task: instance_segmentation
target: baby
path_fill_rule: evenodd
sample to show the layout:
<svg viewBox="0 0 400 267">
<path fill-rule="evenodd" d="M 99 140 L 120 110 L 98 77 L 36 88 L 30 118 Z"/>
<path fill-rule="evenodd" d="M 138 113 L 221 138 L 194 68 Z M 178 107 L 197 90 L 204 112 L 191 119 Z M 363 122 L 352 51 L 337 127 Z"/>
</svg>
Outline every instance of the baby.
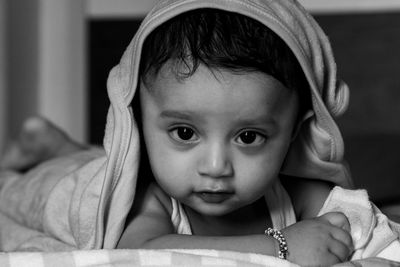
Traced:
<svg viewBox="0 0 400 267">
<path fill-rule="evenodd" d="M 274 32 L 255 20 L 238 14 L 212 9 L 201 9 L 184 13 L 173 18 L 154 30 L 145 40 L 140 67 L 140 100 L 141 128 L 149 163 L 152 171 L 146 179 L 154 180 L 147 189 L 140 206 L 135 210 L 119 243 L 120 248 L 205 248 L 278 255 L 278 251 L 288 260 L 304 265 L 329 265 L 347 260 L 352 251 L 352 242 L 346 217 L 340 213 L 330 213 L 316 217 L 331 189 L 330 183 L 287 178 L 280 174 L 287 152 L 311 106 L 310 90 L 303 72 L 296 58 L 288 47 Z M 266 196 L 280 179 L 283 183 L 293 204 L 294 218 L 291 225 L 280 230 L 288 245 L 289 253 L 284 250 L 277 250 L 280 240 L 262 233 L 269 227 L 274 227 L 274 219 Z"/>
</svg>

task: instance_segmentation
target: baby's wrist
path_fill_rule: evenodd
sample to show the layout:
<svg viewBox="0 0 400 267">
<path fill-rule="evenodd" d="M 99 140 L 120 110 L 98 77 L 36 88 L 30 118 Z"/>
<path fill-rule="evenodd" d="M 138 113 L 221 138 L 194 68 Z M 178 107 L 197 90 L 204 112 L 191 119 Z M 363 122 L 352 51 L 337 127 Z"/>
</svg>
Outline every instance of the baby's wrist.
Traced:
<svg viewBox="0 0 400 267">
<path fill-rule="evenodd" d="M 275 251 L 275 257 L 286 260 L 288 255 L 288 248 L 286 239 L 281 231 L 268 227 L 266 231 L 265 229 L 265 235 L 272 237 L 275 241 L 274 243 L 276 248 Z M 277 246 L 275 245 L 278 244 Z"/>
</svg>

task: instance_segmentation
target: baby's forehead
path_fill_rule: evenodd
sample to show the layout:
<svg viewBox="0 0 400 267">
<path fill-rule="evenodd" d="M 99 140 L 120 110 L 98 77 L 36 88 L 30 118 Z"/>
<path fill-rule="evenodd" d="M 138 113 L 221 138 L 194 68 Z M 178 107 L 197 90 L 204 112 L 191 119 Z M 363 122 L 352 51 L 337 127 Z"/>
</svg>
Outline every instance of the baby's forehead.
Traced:
<svg viewBox="0 0 400 267">
<path fill-rule="evenodd" d="M 211 69 L 201 64 L 191 76 L 182 76 L 176 73 L 174 69 L 170 69 L 164 68 L 158 73 L 146 78 L 141 84 L 141 90 L 146 92 L 158 106 L 160 109 L 169 109 L 177 107 L 188 110 L 197 109 L 199 110 L 209 108 L 211 112 L 221 110 L 221 106 L 240 106 L 239 111 L 251 113 L 256 112 L 258 108 L 268 112 L 273 112 L 281 110 L 292 97 L 294 90 L 288 89 L 280 82 L 271 76 L 260 72 L 236 72 L 224 69 Z M 235 110 L 233 109 L 224 109 L 224 111 Z"/>
<path fill-rule="evenodd" d="M 287 89 L 280 81 L 271 75 L 257 70 L 232 68 L 232 69 L 216 67 L 211 67 L 201 64 L 195 68 L 187 65 L 187 62 L 183 63 L 175 60 L 169 60 L 156 72 L 150 70 L 147 74 L 142 76 L 141 79 L 140 87 L 143 87 L 152 92 L 162 89 L 163 90 L 167 90 L 170 83 L 174 84 L 195 83 L 201 85 L 210 80 L 214 80 L 219 83 L 230 83 L 229 79 L 226 79 L 226 76 L 239 76 L 242 80 L 251 79 L 258 81 L 266 78 L 275 82 L 279 87 L 283 87 Z M 200 73 L 201 79 L 196 79 L 196 78 Z"/>
</svg>

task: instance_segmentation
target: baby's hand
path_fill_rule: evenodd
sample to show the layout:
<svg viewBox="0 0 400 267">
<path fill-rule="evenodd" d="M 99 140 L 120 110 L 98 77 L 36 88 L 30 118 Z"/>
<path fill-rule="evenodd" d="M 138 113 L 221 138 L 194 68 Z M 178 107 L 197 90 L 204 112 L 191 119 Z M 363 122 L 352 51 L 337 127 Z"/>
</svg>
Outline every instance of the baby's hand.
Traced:
<svg viewBox="0 0 400 267">
<path fill-rule="evenodd" d="M 350 225 L 345 215 L 339 212 L 330 212 L 316 218 L 298 222 L 282 230 L 282 232 L 286 239 L 288 246 L 289 253 L 287 259 L 302 266 L 329 266 L 337 263 L 346 261 L 353 251 L 353 244 L 350 232 Z"/>
</svg>

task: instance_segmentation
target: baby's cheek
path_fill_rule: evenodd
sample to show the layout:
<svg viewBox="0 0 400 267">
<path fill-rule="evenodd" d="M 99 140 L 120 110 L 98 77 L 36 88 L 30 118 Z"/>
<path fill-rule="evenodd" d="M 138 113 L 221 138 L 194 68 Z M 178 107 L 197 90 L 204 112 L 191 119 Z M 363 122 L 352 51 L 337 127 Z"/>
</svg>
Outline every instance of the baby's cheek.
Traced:
<svg viewBox="0 0 400 267">
<path fill-rule="evenodd" d="M 179 157 L 170 156 L 166 156 L 170 159 L 161 161 L 154 164 L 156 169 L 154 173 L 156 181 L 163 190 L 169 195 L 176 198 L 185 195 L 192 190 L 192 183 L 193 173 L 190 167 L 190 163 L 185 161 L 184 159 L 179 160 Z M 170 160 L 175 159 L 177 160 Z"/>
<path fill-rule="evenodd" d="M 253 159 L 255 160 L 244 161 L 236 165 L 235 173 L 235 177 L 237 188 L 242 188 L 246 191 L 252 192 L 249 194 L 263 194 L 268 187 L 277 179 L 279 171 L 279 167 L 274 164 L 273 162 L 269 162 L 264 159 Z"/>
</svg>

